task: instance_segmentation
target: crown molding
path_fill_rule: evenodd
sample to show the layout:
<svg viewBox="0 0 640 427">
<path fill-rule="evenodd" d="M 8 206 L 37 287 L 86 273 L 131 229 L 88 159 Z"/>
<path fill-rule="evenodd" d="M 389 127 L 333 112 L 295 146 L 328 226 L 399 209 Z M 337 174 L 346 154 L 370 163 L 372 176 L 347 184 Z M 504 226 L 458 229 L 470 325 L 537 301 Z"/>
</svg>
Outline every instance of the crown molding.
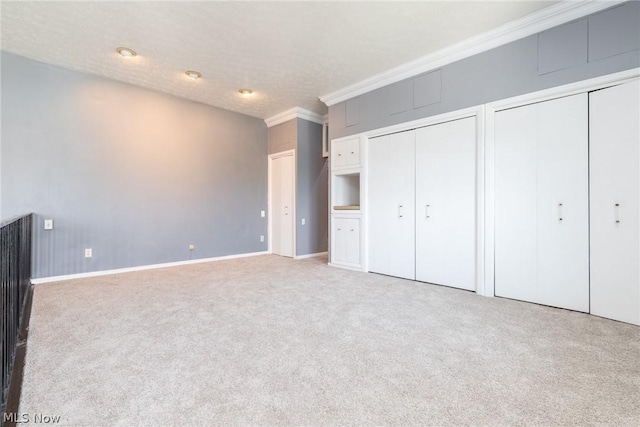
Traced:
<svg viewBox="0 0 640 427">
<path fill-rule="evenodd" d="M 565 0 L 559 3 L 541 10 L 445 48 L 428 55 L 389 70 L 318 98 L 329 107 L 343 101 L 391 84 L 441 67 L 451 63 L 546 30 L 553 27 L 569 22 L 625 2 L 627 0 L 589 0 L 579 1 Z"/>
<path fill-rule="evenodd" d="M 296 107 L 277 114 L 264 120 L 268 128 L 285 122 L 296 118 L 300 118 L 309 121 L 320 124 L 323 124 L 324 120 L 323 116 L 314 112 L 305 109 L 300 107 Z"/>
</svg>

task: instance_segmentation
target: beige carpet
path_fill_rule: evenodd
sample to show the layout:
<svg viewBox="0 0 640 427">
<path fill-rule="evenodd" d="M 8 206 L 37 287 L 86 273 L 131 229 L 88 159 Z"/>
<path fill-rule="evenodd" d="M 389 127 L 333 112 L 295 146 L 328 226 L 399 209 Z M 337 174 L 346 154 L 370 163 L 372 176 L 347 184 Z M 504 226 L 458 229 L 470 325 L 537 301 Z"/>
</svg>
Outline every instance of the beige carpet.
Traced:
<svg viewBox="0 0 640 427">
<path fill-rule="evenodd" d="M 297 261 L 275 256 L 256 257 L 40 285 L 36 286 L 27 353 L 21 408 L 23 413 L 61 415 L 61 424 L 90 426 L 229 425 L 636 425 L 640 424 L 640 328 L 592 316 L 504 299 L 482 297 L 459 290 L 327 267 L 323 258 Z"/>
</svg>

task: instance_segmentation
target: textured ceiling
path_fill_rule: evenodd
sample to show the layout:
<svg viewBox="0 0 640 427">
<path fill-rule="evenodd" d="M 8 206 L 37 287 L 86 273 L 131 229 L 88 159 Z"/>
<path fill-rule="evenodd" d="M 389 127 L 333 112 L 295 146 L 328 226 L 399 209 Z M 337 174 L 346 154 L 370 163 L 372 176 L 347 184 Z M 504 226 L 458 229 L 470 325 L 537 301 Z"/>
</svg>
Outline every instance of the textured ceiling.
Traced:
<svg viewBox="0 0 640 427">
<path fill-rule="evenodd" d="M 260 118 L 266 118 L 297 105 L 323 115 L 327 110 L 318 97 L 420 57 L 548 6 L 555 2 L 502 1 L 342 2 L 13 2 L 3 0 L 1 4 L 1 42 L 2 50 L 67 68 L 92 73 Z M 131 47 L 140 55 L 127 61 L 114 52 L 117 46 Z M 204 75 L 201 81 L 192 81 L 183 74 L 185 70 L 198 70 Z M 245 87 L 252 88 L 256 93 L 249 99 L 241 98 L 236 91 Z"/>
</svg>

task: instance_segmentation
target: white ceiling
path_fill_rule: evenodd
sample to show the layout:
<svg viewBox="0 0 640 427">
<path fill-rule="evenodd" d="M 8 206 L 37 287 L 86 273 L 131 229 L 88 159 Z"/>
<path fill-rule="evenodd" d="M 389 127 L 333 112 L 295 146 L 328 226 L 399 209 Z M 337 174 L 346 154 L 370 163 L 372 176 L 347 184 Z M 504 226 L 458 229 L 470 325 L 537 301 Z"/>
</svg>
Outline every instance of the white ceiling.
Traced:
<svg viewBox="0 0 640 427">
<path fill-rule="evenodd" d="M 3 0 L 1 6 L 1 50 L 71 69 L 92 73 L 260 118 L 267 118 L 297 105 L 323 115 L 327 108 L 317 97 L 334 91 L 522 17 L 557 2 L 503 1 L 322 2 L 86 2 L 13 2 Z M 117 46 L 131 47 L 140 55 L 128 61 L 114 52 Z M 187 69 L 202 72 L 203 80 L 191 81 L 183 74 Z M 252 88 L 256 94 L 247 100 L 236 92 L 245 87 Z"/>
</svg>

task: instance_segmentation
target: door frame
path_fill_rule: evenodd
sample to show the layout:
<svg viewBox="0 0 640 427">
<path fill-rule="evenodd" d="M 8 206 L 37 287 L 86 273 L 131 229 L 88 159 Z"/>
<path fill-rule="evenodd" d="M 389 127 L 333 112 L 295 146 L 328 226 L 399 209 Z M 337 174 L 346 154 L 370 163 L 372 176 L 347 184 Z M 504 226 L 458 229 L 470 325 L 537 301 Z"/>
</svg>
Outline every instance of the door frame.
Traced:
<svg viewBox="0 0 640 427">
<path fill-rule="evenodd" d="M 485 147 L 484 167 L 485 171 L 484 202 L 484 265 L 483 290 L 482 295 L 491 297 L 495 296 L 495 229 L 494 225 L 495 219 L 495 165 L 494 161 L 495 151 L 495 114 L 499 111 L 592 91 L 633 81 L 640 76 L 640 67 L 619 72 L 539 91 L 513 97 L 485 104 Z"/>
<path fill-rule="evenodd" d="M 272 164 L 274 160 L 285 157 L 291 156 L 293 161 L 293 180 L 292 187 L 293 191 L 292 208 L 292 223 L 293 221 L 292 246 L 293 250 L 292 259 L 296 258 L 296 239 L 297 241 L 296 232 L 297 221 L 296 218 L 296 186 L 297 176 L 296 149 L 291 149 L 267 155 L 268 157 L 268 229 L 267 235 L 268 241 L 268 253 L 272 254 L 272 238 L 273 234 L 272 225 L 273 212 L 272 197 L 272 190 L 273 180 L 272 176 L 273 168 Z"/>
</svg>

